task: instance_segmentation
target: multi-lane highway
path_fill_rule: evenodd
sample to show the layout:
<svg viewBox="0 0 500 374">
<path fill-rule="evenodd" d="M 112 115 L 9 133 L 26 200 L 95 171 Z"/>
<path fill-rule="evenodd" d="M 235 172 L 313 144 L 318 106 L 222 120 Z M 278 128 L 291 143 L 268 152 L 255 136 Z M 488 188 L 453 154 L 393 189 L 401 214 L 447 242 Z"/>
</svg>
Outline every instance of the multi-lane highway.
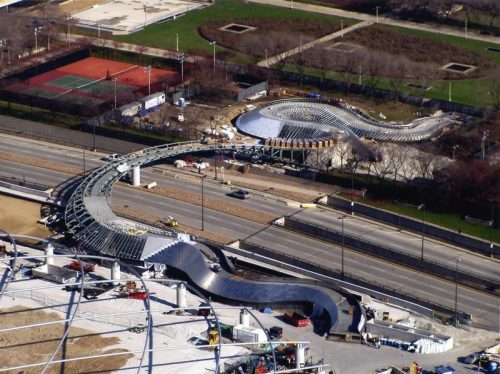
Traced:
<svg viewBox="0 0 500 374">
<path fill-rule="evenodd" d="M 339 247 L 273 227 L 205 208 L 205 230 L 233 239 L 242 239 L 334 268 L 339 269 L 341 251 Z M 454 305 L 455 285 L 431 276 L 408 270 L 381 260 L 360 255 L 350 251 L 345 251 L 345 271 L 450 307 Z M 145 191 L 116 185 L 113 190 L 113 206 L 127 206 L 132 209 L 161 217 L 171 215 L 183 223 L 198 229 L 201 224 L 201 207 Z M 277 216 L 295 214 L 302 219 L 340 230 L 341 220 L 337 218 L 343 215 L 329 210 L 303 211 L 267 200 L 256 198 L 241 201 L 225 196 L 226 191 L 210 183 L 205 183 L 205 196 L 262 211 Z M 0 152 L 16 154 L 83 169 L 83 154 L 81 150 L 0 136 Z M 344 220 L 344 229 L 346 233 L 382 243 L 413 254 L 420 254 L 421 238 L 354 217 Z M 498 281 L 500 276 L 497 270 L 498 262 L 460 250 L 426 238 L 425 243 L 425 257 L 452 266 L 458 257 L 462 258 L 461 266 L 467 266 L 467 270 Z M 472 314 L 479 322 L 498 327 L 499 298 L 459 286 L 459 309 Z M 67 173 L 39 168 L 10 161 L 0 160 L 0 176 L 23 178 L 43 184 L 55 186 L 63 184 L 73 176 Z M 200 194 L 200 182 L 166 177 L 149 169 L 142 171 L 143 182 L 156 181 L 159 185 Z M 88 151 L 85 155 L 85 165 L 87 169 L 101 165 L 100 156 Z"/>
</svg>

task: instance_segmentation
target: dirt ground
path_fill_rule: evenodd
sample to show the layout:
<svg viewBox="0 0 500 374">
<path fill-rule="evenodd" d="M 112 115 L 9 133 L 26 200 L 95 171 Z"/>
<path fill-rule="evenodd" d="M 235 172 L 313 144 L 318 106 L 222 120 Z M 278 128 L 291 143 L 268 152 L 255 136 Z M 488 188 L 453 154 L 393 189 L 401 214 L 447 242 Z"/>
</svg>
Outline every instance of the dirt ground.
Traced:
<svg viewBox="0 0 500 374">
<path fill-rule="evenodd" d="M 42 362 L 49 359 L 59 343 L 61 337 L 64 333 L 64 323 L 57 324 L 8 332 L 0 334 L 0 367 L 7 367 L 25 364 Z M 104 337 L 90 330 L 75 327 L 71 327 L 66 343 L 61 347 L 60 351 L 64 351 L 64 358 L 77 357 L 116 352 L 126 352 L 126 350 L 111 348 L 120 341 L 117 337 Z M 46 373 L 78 373 L 89 372 L 109 373 L 125 365 L 128 359 L 132 357 L 131 353 L 118 356 L 77 361 L 65 363 L 63 368 L 59 365 L 51 365 Z M 5 328 L 27 324 L 59 320 L 58 313 L 27 309 L 21 305 L 11 308 L 0 310 L 0 328 Z M 34 368 L 21 371 L 23 373 L 39 373 L 43 365 Z M 58 353 L 55 359 L 62 359 L 62 354 Z M 6 372 L 9 373 L 18 373 L 19 371 Z"/>
<path fill-rule="evenodd" d="M 24 200 L 3 195 L 0 194 L 0 229 L 12 234 L 22 234 L 35 236 L 44 238 L 52 234 L 45 226 L 37 223 L 37 221 L 42 217 L 40 216 L 41 204 Z"/>
</svg>

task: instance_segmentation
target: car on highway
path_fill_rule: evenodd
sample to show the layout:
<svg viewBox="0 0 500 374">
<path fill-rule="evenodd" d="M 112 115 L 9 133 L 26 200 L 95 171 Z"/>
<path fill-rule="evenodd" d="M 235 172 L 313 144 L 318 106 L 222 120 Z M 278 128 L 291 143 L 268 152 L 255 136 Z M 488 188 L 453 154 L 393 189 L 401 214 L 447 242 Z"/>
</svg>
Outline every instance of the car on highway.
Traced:
<svg viewBox="0 0 500 374">
<path fill-rule="evenodd" d="M 241 199 L 247 199 L 250 197 L 250 193 L 248 191 L 244 190 L 235 190 L 237 191 L 233 191 L 227 195 L 229 196 Z"/>
<path fill-rule="evenodd" d="M 120 155 L 115 153 L 114 153 L 112 154 L 111 154 L 102 158 L 104 159 L 102 160 L 106 161 L 111 162 L 116 160 L 120 158 Z"/>
</svg>

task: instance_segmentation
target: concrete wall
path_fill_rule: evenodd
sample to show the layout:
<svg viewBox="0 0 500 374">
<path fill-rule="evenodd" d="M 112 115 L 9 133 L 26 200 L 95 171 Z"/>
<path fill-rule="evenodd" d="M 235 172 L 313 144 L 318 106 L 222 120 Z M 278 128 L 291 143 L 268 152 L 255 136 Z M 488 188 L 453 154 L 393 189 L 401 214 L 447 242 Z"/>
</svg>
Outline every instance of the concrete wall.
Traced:
<svg viewBox="0 0 500 374">
<path fill-rule="evenodd" d="M 0 181 L 0 187 L 4 187 L 12 190 L 25 193 L 42 197 L 46 198 L 50 198 L 51 196 L 51 192 L 49 191 L 44 191 L 14 184 L 2 181 Z"/>
<path fill-rule="evenodd" d="M 484 255 L 490 255 L 490 242 L 462 234 L 427 223 L 425 223 L 424 228 L 425 235 L 439 239 Z M 365 216 L 416 232 L 422 232 L 422 221 L 414 219 L 376 208 L 356 202 L 354 205 L 354 212 Z M 328 196 L 328 204 L 335 208 L 350 212 L 351 208 L 350 201 L 338 197 Z M 492 253 L 495 256 L 500 256 L 500 246 L 494 243 Z"/>
</svg>

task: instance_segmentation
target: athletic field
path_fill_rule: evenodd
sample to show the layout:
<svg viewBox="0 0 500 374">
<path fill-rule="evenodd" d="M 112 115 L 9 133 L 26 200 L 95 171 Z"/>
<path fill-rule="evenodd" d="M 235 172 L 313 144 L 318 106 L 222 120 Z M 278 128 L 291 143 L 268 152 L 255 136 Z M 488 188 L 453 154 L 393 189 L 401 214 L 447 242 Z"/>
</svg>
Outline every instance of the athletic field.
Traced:
<svg viewBox="0 0 500 374">
<path fill-rule="evenodd" d="M 116 93 L 117 106 L 127 103 L 148 94 L 149 90 L 149 78 L 152 93 L 165 87 L 177 83 L 180 79 L 176 72 L 152 68 L 150 72 L 142 66 L 93 57 L 89 57 L 70 64 L 65 65 L 53 70 L 33 77 L 28 80 L 17 82 L 8 86 L 7 90 L 38 97 L 75 104 L 93 106 L 101 105 L 106 102 L 114 103 Z"/>
</svg>

